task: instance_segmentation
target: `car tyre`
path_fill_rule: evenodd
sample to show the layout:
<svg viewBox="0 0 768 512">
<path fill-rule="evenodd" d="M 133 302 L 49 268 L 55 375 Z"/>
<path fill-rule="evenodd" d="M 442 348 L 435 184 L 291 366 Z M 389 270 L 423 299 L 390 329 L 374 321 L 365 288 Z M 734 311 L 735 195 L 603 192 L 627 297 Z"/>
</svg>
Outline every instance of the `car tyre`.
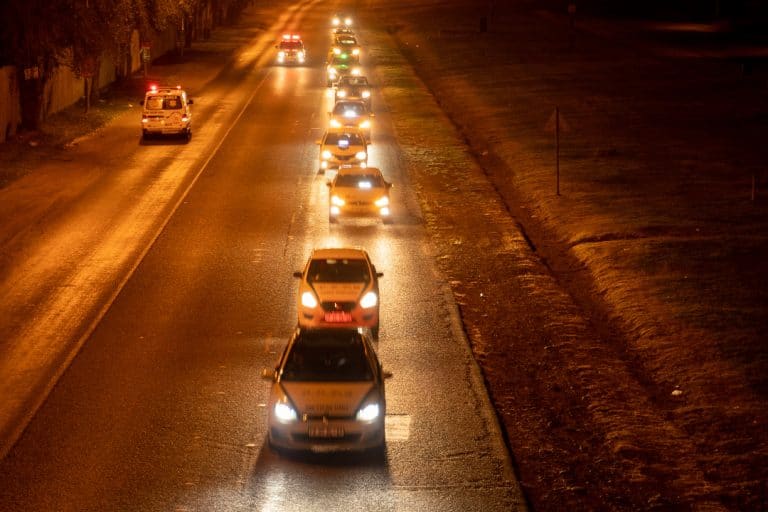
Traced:
<svg viewBox="0 0 768 512">
<path fill-rule="evenodd" d="M 377 341 L 379 340 L 379 324 L 377 323 L 376 325 L 371 328 L 371 335 L 374 340 Z"/>
<path fill-rule="evenodd" d="M 338 219 L 336 217 L 329 215 L 329 224 L 336 224 L 338 223 Z"/>
</svg>

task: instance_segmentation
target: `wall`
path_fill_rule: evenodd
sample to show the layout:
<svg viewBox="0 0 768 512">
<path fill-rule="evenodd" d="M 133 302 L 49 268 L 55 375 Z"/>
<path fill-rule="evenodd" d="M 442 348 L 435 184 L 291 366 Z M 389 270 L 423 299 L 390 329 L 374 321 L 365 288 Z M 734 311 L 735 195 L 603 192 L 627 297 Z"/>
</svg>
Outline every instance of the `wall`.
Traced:
<svg viewBox="0 0 768 512">
<path fill-rule="evenodd" d="M 83 97 L 84 93 L 83 79 L 76 77 L 72 70 L 64 65 L 56 69 L 46 86 L 43 109 L 47 116 L 73 105 Z M 17 80 L 15 66 L 0 67 L 0 144 L 16 133 L 16 128 L 20 125 L 21 116 Z M 176 30 L 173 28 L 156 37 L 152 42 L 151 54 L 152 60 L 176 49 Z M 116 63 L 113 57 L 104 54 L 99 72 L 99 85 L 103 88 L 114 82 L 120 73 L 120 63 Z M 128 49 L 130 55 L 126 58 L 131 74 L 141 71 L 140 41 L 138 32 L 134 30 Z"/>
<path fill-rule="evenodd" d="M 15 135 L 17 127 L 21 122 L 21 115 L 19 97 L 16 74 L 16 68 L 12 66 L 0 67 L 0 143 Z"/>
</svg>

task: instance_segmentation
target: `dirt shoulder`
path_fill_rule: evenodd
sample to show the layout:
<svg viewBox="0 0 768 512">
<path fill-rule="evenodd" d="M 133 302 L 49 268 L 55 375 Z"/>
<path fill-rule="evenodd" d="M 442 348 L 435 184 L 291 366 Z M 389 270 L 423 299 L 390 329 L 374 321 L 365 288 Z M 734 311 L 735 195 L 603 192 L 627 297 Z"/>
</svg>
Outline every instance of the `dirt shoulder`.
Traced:
<svg viewBox="0 0 768 512">
<path fill-rule="evenodd" d="M 388 2 L 386 19 L 374 4 L 370 19 L 383 19 L 373 56 L 427 219 L 513 452 L 524 488 L 535 510 L 758 509 L 765 505 L 768 452 L 766 392 L 768 284 L 768 201 L 750 198 L 752 174 L 763 188 L 761 139 L 766 135 L 765 69 L 745 76 L 733 61 L 693 58 L 690 48 L 646 51 L 643 39 L 599 30 L 596 36 L 583 29 L 569 37 L 567 19 L 497 3 L 488 32 L 480 33 L 478 20 L 488 13 L 459 0 L 444 2 Z M 547 125 L 556 104 L 566 120 L 561 142 L 561 196 L 555 195 L 553 135 Z M 382 49 L 397 44 L 429 89 L 424 92 L 396 55 Z M 438 126 L 445 115 L 457 130 L 447 133 Z"/>
</svg>

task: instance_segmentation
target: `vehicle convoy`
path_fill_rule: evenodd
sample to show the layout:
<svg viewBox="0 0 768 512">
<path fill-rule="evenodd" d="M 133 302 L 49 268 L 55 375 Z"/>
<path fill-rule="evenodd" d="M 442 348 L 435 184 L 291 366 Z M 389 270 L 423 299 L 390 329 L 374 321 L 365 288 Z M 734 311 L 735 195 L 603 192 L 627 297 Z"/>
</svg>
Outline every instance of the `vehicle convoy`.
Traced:
<svg viewBox="0 0 768 512">
<path fill-rule="evenodd" d="M 353 217 L 370 216 L 381 218 L 384 223 L 390 223 L 390 201 L 389 192 L 392 185 L 385 180 L 379 168 L 371 167 L 341 167 L 334 178 L 328 183 L 329 189 L 329 222 L 334 223 L 341 217 Z"/>
<path fill-rule="evenodd" d="M 304 64 L 306 61 L 306 51 L 300 35 L 296 34 L 284 34 L 282 39 L 279 44 L 275 46 L 277 50 L 276 60 L 278 64 L 286 64 L 290 63 L 295 64 Z"/>
<path fill-rule="evenodd" d="M 268 405 L 268 442 L 272 449 L 322 452 L 335 451 L 375 451 L 381 455 L 385 449 L 385 429 L 386 401 L 384 380 L 392 376 L 389 372 L 384 371 L 371 342 L 367 336 L 356 329 L 328 329 L 312 330 L 297 328 L 283 351 L 276 368 L 263 369 L 262 377 L 272 383 Z"/>
<path fill-rule="evenodd" d="M 366 166 L 368 157 L 367 148 L 367 144 L 365 136 L 359 129 L 352 127 L 337 127 L 327 129 L 322 138 L 316 142 L 320 145 L 319 162 L 319 169 L 322 173 L 327 170 L 337 169 L 343 165 L 349 165 Z"/>
<path fill-rule="evenodd" d="M 311 328 L 324 327 L 355 327 L 370 328 L 373 338 L 378 339 L 379 327 L 379 311 L 380 305 L 378 279 L 384 275 L 376 270 L 365 250 L 358 248 L 324 248 L 313 250 L 303 270 L 294 272 L 294 276 L 300 279 L 298 295 L 298 326 Z"/>
<path fill-rule="evenodd" d="M 349 75 L 340 78 L 336 85 L 334 96 L 334 101 L 337 102 L 343 100 L 363 101 L 369 110 L 371 110 L 371 88 L 366 76 L 353 76 Z"/>
<path fill-rule="evenodd" d="M 351 127 L 360 129 L 366 138 L 366 140 L 370 140 L 373 114 L 367 107 L 365 102 L 361 101 L 340 100 L 334 105 L 333 109 L 329 114 L 329 126 L 332 128 L 347 127 Z"/>
<path fill-rule="evenodd" d="M 180 86 L 172 87 L 151 85 L 140 105 L 143 106 L 141 123 L 142 129 L 142 137 L 146 139 L 153 135 L 182 135 L 187 141 L 191 139 L 192 131 L 192 119 L 191 106 L 194 102 Z"/>
</svg>

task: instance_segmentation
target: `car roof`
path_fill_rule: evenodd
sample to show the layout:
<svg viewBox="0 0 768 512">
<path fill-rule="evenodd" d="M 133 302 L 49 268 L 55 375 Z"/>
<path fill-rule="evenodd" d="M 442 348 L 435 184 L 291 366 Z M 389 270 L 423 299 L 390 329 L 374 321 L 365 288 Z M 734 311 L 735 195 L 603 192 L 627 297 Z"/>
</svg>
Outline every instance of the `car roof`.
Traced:
<svg viewBox="0 0 768 512">
<path fill-rule="evenodd" d="M 365 250 L 358 248 L 353 248 L 348 247 L 344 248 L 318 248 L 314 249 L 311 258 L 314 259 L 367 259 L 367 254 Z"/>
<path fill-rule="evenodd" d="M 332 133 L 353 133 L 362 136 L 364 135 L 362 130 L 357 127 L 353 126 L 341 126 L 339 127 L 330 127 L 326 129 L 325 135 Z"/>
<path fill-rule="evenodd" d="M 343 167 L 339 168 L 336 175 L 338 176 L 347 175 L 367 175 L 378 176 L 382 175 L 380 169 L 373 167 L 369 167 L 352 166 L 348 167 Z"/>
</svg>

